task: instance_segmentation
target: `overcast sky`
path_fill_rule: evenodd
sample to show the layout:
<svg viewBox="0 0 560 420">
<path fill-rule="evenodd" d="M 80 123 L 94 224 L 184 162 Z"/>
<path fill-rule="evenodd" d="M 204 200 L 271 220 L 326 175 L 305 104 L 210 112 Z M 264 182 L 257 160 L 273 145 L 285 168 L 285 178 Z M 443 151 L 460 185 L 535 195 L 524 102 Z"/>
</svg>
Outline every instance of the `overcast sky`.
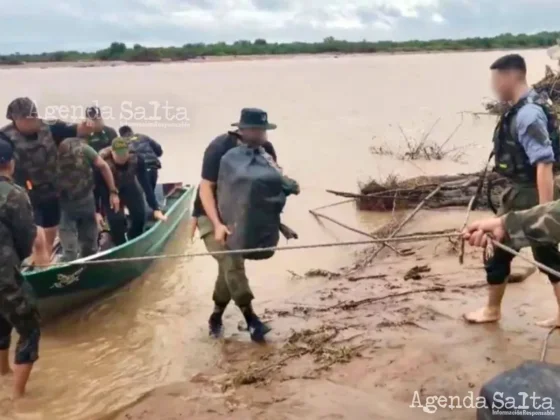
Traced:
<svg viewBox="0 0 560 420">
<path fill-rule="evenodd" d="M 351 40 L 394 40 L 444 38 L 458 38 L 470 36 L 489 36 L 507 32 L 517 33 L 524 32 L 530 33 L 545 30 L 557 30 L 560 16 L 560 0 L 96 0 L 28 0 L 18 3 L 13 0 L 0 0 L 0 54 L 16 52 L 37 52 L 70 49 L 89 51 L 104 48 L 113 41 L 152 46 L 182 45 L 193 42 L 210 42 L 262 38 L 272 41 L 319 41 L 328 36 Z"/>
</svg>

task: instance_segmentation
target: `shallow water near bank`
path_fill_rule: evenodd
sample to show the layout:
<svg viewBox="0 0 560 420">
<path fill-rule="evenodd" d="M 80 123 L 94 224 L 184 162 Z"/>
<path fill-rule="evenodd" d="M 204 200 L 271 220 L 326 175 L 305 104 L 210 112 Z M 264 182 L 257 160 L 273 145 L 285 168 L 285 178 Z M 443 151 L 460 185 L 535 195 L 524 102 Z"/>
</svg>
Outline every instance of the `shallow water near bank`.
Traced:
<svg viewBox="0 0 560 420">
<path fill-rule="evenodd" d="M 480 111 L 482 98 L 490 96 L 488 65 L 502 53 L 497 51 L 480 53 L 318 58 L 311 57 L 277 60 L 212 63 L 187 63 L 138 67 L 68 68 L 4 70 L 0 107 L 6 106 L 13 97 L 27 95 L 36 99 L 42 113 L 47 105 L 87 105 L 95 101 L 112 108 L 116 119 L 124 105 L 149 107 L 149 102 L 167 103 L 188 109 L 189 127 L 135 127 L 134 120 L 127 123 L 159 140 L 164 148 L 162 181 L 197 182 L 202 154 L 207 143 L 237 119 L 241 106 L 260 106 L 268 111 L 270 120 L 278 124 L 279 129 L 269 134 L 287 174 L 301 181 L 302 195 L 289 199 L 284 221 L 300 234 L 300 244 L 359 239 L 357 235 L 325 222 L 319 225 L 307 210 L 339 200 L 324 189 L 356 191 L 358 179 L 384 178 L 393 173 L 403 177 L 425 174 L 471 172 L 481 167 L 488 153 L 494 118 L 461 116 L 460 111 Z M 130 403 L 159 386 L 183 380 L 214 365 L 222 356 L 222 347 L 206 338 L 206 323 L 216 266 L 210 257 L 155 263 L 148 274 L 124 289 L 45 328 L 41 348 L 41 357 L 30 383 L 28 399 L 14 407 L 6 401 L 0 402 L 0 417 L 8 419 L 97 419 Z M 317 267 L 334 270 L 353 261 L 355 248 L 333 248 L 298 252 L 279 252 L 269 261 L 249 264 L 248 271 L 257 298 L 256 307 L 260 310 L 283 301 L 299 301 L 319 279 L 299 279 L 292 276 Z M 445 161 L 405 163 L 389 157 L 373 157 L 368 150 L 372 144 L 386 143 L 396 149 L 405 147 L 399 124 L 408 136 L 418 138 L 440 117 L 440 121 L 430 136 L 436 141 L 444 141 L 463 119 L 461 127 L 451 141 L 453 146 L 470 145 L 463 163 Z M 390 214 L 359 214 L 351 204 L 328 209 L 323 212 L 350 225 L 369 231 L 389 220 Z M 544 51 L 526 51 L 531 81 L 540 78 L 548 61 Z M 226 331 L 233 340 L 247 341 L 246 335 L 236 329 L 240 316 L 232 306 L 227 312 Z M 169 252 L 188 251 L 183 228 L 169 247 Z M 7 382 L 1 379 L 0 399 L 8 395 Z M 419 230 L 437 229 L 433 221 Z M 118 126 L 121 121 L 107 120 L 108 125 Z M 200 240 L 191 249 L 203 250 Z"/>
</svg>

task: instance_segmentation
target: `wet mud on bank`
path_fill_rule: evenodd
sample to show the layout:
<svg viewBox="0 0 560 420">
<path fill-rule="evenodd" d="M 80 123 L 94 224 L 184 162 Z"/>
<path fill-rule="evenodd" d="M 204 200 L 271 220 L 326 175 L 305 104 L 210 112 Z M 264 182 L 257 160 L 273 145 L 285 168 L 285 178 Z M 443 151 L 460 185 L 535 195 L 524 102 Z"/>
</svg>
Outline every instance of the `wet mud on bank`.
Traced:
<svg viewBox="0 0 560 420">
<path fill-rule="evenodd" d="M 426 413 L 419 407 L 411 407 L 416 392 L 423 405 L 427 396 L 459 396 L 461 401 L 471 393 L 476 397 L 483 383 L 493 376 L 526 360 L 539 358 L 543 339 L 548 331 L 534 325 L 535 321 L 552 315 L 555 308 L 550 286 L 545 277 L 535 272 L 519 284 L 510 284 L 506 293 L 502 322 L 491 325 L 468 325 L 462 319 L 462 314 L 484 303 L 486 294 L 481 252 L 467 246 L 464 266 L 458 264 L 458 244 L 449 239 L 400 245 L 413 250 L 412 256 L 397 256 L 389 249 L 383 250 L 369 266 L 354 270 L 351 276 L 327 275 L 319 285 L 314 284 L 296 298 L 281 297 L 260 306 L 273 329 L 268 346 L 257 346 L 249 342 L 245 332 L 228 330 L 226 338 L 216 345 L 221 347 L 219 360 L 214 367 L 197 373 L 187 383 L 179 383 L 155 390 L 127 409 L 111 417 L 119 420 L 226 419 L 349 419 L 364 418 L 389 420 L 406 418 L 473 419 L 474 409 L 465 408 L 447 409 L 436 407 L 435 413 Z M 402 233 L 418 232 L 418 226 L 435 226 L 439 229 L 459 228 L 463 224 L 464 210 L 421 211 Z M 560 339 L 553 335 L 549 342 L 548 361 L 560 361 Z M 515 261 L 515 273 L 529 273 L 529 265 L 522 261 Z M 485 213 L 472 213 L 471 219 L 483 217 Z M 306 278 L 293 279 L 304 282 Z"/>
</svg>

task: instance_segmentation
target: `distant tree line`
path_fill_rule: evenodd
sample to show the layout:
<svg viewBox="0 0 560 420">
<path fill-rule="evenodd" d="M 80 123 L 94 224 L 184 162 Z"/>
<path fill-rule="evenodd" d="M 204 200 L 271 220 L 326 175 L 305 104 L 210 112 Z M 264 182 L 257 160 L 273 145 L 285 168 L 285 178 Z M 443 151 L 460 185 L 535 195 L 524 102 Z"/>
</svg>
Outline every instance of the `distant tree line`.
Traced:
<svg viewBox="0 0 560 420">
<path fill-rule="evenodd" d="M 212 44 L 196 43 L 186 44 L 181 47 L 164 47 L 150 48 L 137 44 L 129 48 L 124 43 L 114 42 L 107 48 L 93 53 L 73 51 L 59 51 L 37 54 L 20 54 L 0 55 L 0 64 L 22 64 L 26 62 L 67 62 L 101 60 L 106 61 L 150 62 L 169 61 L 182 61 L 200 57 L 225 56 L 302 54 L 314 54 L 331 53 L 340 54 L 420 52 L 425 51 L 452 51 L 506 49 L 537 48 L 555 45 L 560 37 L 560 32 L 541 32 L 533 35 L 521 34 L 515 35 L 508 33 L 492 37 L 477 37 L 453 40 L 449 39 L 439 39 L 426 41 L 414 40 L 401 42 L 385 41 L 370 42 L 365 40 L 357 42 L 338 40 L 332 37 L 325 38 L 323 42 L 309 43 L 302 42 L 282 43 L 269 43 L 265 39 L 247 40 L 240 40 L 230 44 L 223 42 Z"/>
</svg>

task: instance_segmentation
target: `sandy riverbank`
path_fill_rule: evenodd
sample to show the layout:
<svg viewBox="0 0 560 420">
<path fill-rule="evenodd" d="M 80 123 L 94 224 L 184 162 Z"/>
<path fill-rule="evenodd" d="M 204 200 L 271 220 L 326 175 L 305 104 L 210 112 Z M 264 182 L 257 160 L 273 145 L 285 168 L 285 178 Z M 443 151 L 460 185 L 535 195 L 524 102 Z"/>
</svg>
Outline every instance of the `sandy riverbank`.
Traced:
<svg viewBox="0 0 560 420">
<path fill-rule="evenodd" d="M 479 49 L 467 49 L 465 50 L 441 50 L 419 51 L 402 51 L 370 53 L 330 53 L 308 54 L 291 54 L 257 55 L 217 56 L 212 56 L 198 57 L 186 60 L 178 61 L 173 61 L 166 59 L 159 62 L 138 62 L 116 61 L 102 61 L 98 60 L 88 61 L 64 62 L 27 62 L 20 64 L 10 64 L 8 65 L 0 64 L 0 69 L 29 69 L 38 68 L 42 69 L 55 68 L 81 68 L 104 67 L 131 66 L 145 66 L 161 64 L 192 63 L 205 63 L 222 62 L 245 61 L 279 60 L 302 59 L 315 59 L 319 58 L 330 59 L 335 59 L 341 57 L 374 56 L 413 55 L 464 53 L 500 51 L 499 50 Z M 530 48 L 522 49 L 518 48 L 516 51 L 537 50 L 545 50 L 538 48 Z"/>
<path fill-rule="evenodd" d="M 388 250 L 382 252 L 371 265 L 339 277 L 325 278 L 321 288 L 313 288 L 288 302 L 282 297 L 264 307 L 256 303 L 274 328 L 269 345 L 261 347 L 249 343 L 245 333 L 228 331 L 229 336 L 220 343 L 222 356 L 214 368 L 196 375 L 188 382 L 169 386 L 152 392 L 114 418 L 120 420 L 168 420 L 184 418 L 205 420 L 224 419 L 381 419 L 385 420 L 409 418 L 470 419 L 475 415 L 473 409 L 438 409 L 433 415 L 411 406 L 416 392 L 423 404 L 427 396 L 476 396 L 484 382 L 500 372 L 514 367 L 524 360 L 538 358 L 545 331 L 535 326 L 533 321 L 552 315 L 554 308 L 550 288 L 545 277 L 535 274 L 519 284 L 509 285 L 503 319 L 500 324 L 480 326 L 466 325 L 461 318 L 461 314 L 480 305 L 486 299 L 480 251 L 467 248 L 464 267 L 457 261 L 457 247 L 448 238 L 433 241 L 399 245 L 400 250 L 411 248 L 412 255 L 400 257 Z M 403 233 L 422 231 L 424 226 L 435 226 L 439 229 L 458 228 L 464 217 L 464 209 L 421 212 Z M 560 358 L 554 351 L 560 343 L 552 338 L 549 347 L 549 362 Z M 418 275 L 410 279 L 404 279 L 412 267 L 424 267 Z M 523 272 L 528 266 L 518 260 L 516 271 Z M 306 278 L 294 278 L 294 282 L 305 282 Z M 471 219 L 484 215 L 476 212 Z"/>
</svg>

